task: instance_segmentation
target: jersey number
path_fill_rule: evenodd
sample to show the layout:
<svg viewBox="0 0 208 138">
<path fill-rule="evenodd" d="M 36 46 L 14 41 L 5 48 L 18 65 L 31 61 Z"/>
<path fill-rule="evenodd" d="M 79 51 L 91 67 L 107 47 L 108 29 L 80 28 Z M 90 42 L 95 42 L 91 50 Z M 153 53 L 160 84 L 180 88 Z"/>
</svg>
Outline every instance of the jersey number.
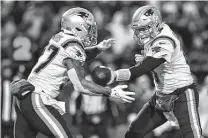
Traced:
<svg viewBox="0 0 208 138">
<path fill-rule="evenodd" d="M 19 36 L 15 38 L 13 42 L 13 49 L 14 47 L 13 55 L 13 59 L 16 61 L 30 61 L 32 58 L 31 47 L 32 45 L 30 40 L 28 40 L 30 39 L 24 36 Z"/>
<path fill-rule="evenodd" d="M 59 48 L 53 45 L 51 45 L 45 50 L 50 51 L 52 51 L 48 57 L 47 60 L 46 60 L 39 65 L 34 71 L 36 73 L 38 73 L 50 63 L 54 58 L 57 54 L 59 50 Z"/>
</svg>

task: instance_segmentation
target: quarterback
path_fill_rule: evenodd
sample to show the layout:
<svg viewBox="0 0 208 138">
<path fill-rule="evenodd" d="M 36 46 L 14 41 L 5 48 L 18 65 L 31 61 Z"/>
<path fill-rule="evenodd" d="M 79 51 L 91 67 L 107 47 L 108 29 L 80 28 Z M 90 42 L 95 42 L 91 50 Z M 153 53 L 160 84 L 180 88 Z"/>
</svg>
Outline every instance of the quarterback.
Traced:
<svg viewBox="0 0 208 138">
<path fill-rule="evenodd" d="M 14 81 L 11 85 L 11 91 L 17 98 L 16 111 L 17 109 L 17 118 L 14 129 L 14 134 L 15 138 L 35 138 L 38 132 L 40 132 L 51 138 L 71 138 L 73 137 L 61 115 L 65 114 L 65 102 L 57 101 L 56 99 L 64 85 L 70 81 L 73 85 L 75 90 L 84 94 L 95 95 L 103 95 L 118 99 L 124 102 L 131 102 L 135 99 L 130 96 L 135 93 L 122 90 L 128 86 L 124 85 L 119 85 L 113 88 L 106 88 L 84 79 L 84 73 L 83 64 L 88 61 L 94 58 L 103 50 L 107 49 L 116 42 L 112 39 L 105 40 L 96 46 L 97 40 L 97 31 L 95 19 L 91 12 L 85 9 L 79 7 L 70 9 L 62 15 L 61 27 L 61 31 L 53 36 L 50 40 L 43 53 L 36 64 L 33 68 L 27 80 L 21 79 L 23 80 Z"/>
<path fill-rule="evenodd" d="M 146 134 L 167 121 L 167 120 L 173 122 L 180 130 L 181 134 L 183 138 L 202 138 L 202 132 L 200 123 L 199 118 L 198 110 L 199 96 L 191 74 L 189 65 L 187 63 L 179 40 L 169 26 L 162 21 L 161 15 L 159 10 L 153 6 L 147 5 L 148 6 L 143 6 L 136 10 L 132 18 L 131 26 L 134 32 L 134 38 L 138 44 L 144 46 L 144 48 L 141 55 L 135 55 L 136 65 L 127 69 L 121 69 L 117 70 L 112 73 L 111 83 L 115 81 L 127 81 L 135 77 L 138 77 L 146 73 L 151 71 L 153 75 L 156 88 L 156 91 L 147 103 L 143 107 L 138 114 L 135 120 L 131 124 L 128 129 L 125 135 L 125 138 L 143 138 Z"/>
</svg>

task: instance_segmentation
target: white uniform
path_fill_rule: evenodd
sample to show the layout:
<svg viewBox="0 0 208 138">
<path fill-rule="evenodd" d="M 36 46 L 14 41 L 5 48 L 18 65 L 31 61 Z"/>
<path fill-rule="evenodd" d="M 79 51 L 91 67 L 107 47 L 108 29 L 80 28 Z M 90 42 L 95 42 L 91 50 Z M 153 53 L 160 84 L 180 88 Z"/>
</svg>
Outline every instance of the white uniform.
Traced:
<svg viewBox="0 0 208 138">
<path fill-rule="evenodd" d="M 179 40 L 169 27 L 169 26 L 165 24 L 163 29 L 160 34 L 156 36 L 157 37 L 145 45 L 144 54 L 146 56 L 148 56 L 156 58 L 163 58 L 167 61 L 166 62 L 162 64 L 153 71 L 152 71 L 154 75 L 154 81 L 156 86 L 156 90 L 166 94 L 170 93 L 179 88 L 189 85 L 193 83 L 193 78 L 192 78 L 190 69 L 189 65 L 188 65 L 185 57 Z"/>
<path fill-rule="evenodd" d="M 67 69 L 63 62 L 64 59 L 69 58 L 75 59 L 79 61 L 84 64 L 86 57 L 85 51 L 83 49 L 81 41 L 78 38 L 71 35 L 63 34 L 65 33 L 61 32 L 52 37 L 49 43 L 46 47 L 44 52 L 34 67 L 28 78 L 28 81 L 34 85 L 36 89 L 41 90 L 45 91 L 43 92 L 45 93 L 53 98 L 57 97 L 59 95 L 60 91 L 60 87 L 65 84 L 69 81 L 69 79 L 67 75 Z"/>
</svg>

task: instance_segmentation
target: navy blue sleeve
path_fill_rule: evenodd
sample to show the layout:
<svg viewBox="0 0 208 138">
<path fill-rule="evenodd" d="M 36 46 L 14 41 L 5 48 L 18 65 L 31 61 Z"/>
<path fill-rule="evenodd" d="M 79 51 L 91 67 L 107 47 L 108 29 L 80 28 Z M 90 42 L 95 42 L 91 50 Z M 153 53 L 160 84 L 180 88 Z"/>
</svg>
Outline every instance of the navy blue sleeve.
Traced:
<svg viewBox="0 0 208 138">
<path fill-rule="evenodd" d="M 129 79 L 133 79 L 143 75 L 151 71 L 152 71 L 160 65 L 165 62 L 165 59 L 161 58 L 146 57 L 141 63 L 134 66 L 130 68 L 129 69 L 131 73 L 131 78 Z"/>
<path fill-rule="evenodd" d="M 102 51 L 97 48 L 92 48 L 94 49 L 89 49 L 85 50 L 86 56 L 86 62 L 90 62 L 98 56 L 101 52 Z"/>
</svg>

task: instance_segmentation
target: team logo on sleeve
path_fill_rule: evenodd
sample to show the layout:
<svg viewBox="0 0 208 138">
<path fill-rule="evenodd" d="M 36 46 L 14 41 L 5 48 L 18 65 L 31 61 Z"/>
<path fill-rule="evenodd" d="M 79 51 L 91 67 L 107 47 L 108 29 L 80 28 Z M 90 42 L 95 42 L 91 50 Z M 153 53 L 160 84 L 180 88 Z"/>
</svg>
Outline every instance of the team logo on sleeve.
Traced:
<svg viewBox="0 0 208 138">
<path fill-rule="evenodd" d="M 76 54 L 78 57 L 82 57 L 82 53 L 78 50 L 77 49 Z"/>
<path fill-rule="evenodd" d="M 51 38 L 56 42 L 58 42 L 64 37 L 62 35 L 58 34 L 57 34 Z"/>
<path fill-rule="evenodd" d="M 153 53 L 157 53 L 161 51 L 161 47 L 153 47 L 152 50 Z"/>
<path fill-rule="evenodd" d="M 77 47 L 74 47 L 74 52 L 76 59 L 77 59 L 82 62 L 84 62 L 86 57 L 85 56 L 84 52 Z"/>
</svg>

